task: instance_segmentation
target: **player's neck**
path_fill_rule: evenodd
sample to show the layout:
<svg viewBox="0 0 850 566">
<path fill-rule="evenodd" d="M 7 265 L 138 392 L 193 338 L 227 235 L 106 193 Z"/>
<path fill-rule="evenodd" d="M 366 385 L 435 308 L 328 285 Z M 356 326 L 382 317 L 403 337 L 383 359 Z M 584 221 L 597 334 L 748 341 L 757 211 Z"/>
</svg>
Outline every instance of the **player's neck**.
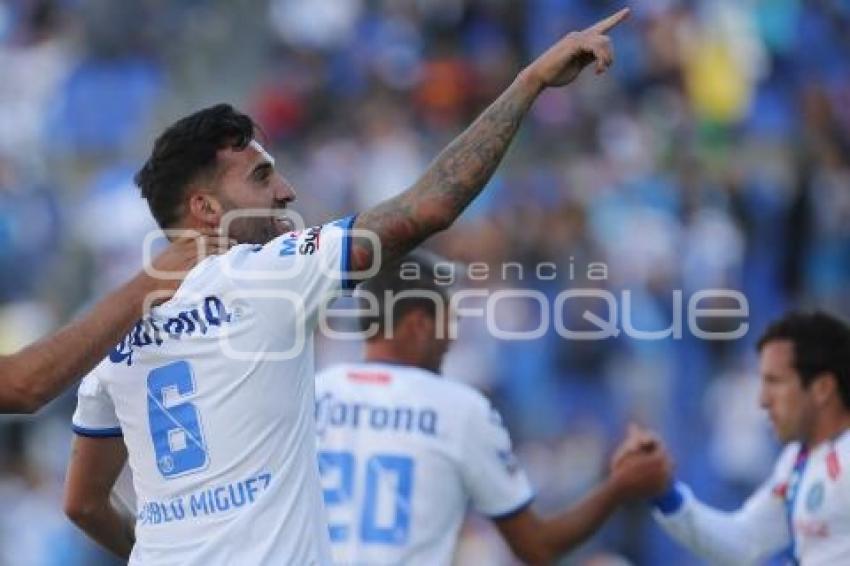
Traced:
<svg viewBox="0 0 850 566">
<path fill-rule="evenodd" d="M 397 347 L 397 345 L 384 340 L 367 341 L 365 352 L 364 361 L 368 363 L 386 363 L 416 367 L 420 367 L 420 361 L 414 352 L 405 351 L 405 349 Z"/>
<path fill-rule="evenodd" d="M 182 219 L 178 224 L 171 227 L 174 230 L 179 230 L 194 231 L 203 234 L 208 234 L 215 233 L 218 229 L 190 216 Z"/>
<path fill-rule="evenodd" d="M 814 429 L 807 440 L 808 447 L 814 447 L 824 442 L 831 441 L 839 436 L 850 427 L 850 411 L 842 410 L 840 411 L 828 412 L 820 417 L 815 425 Z"/>
</svg>

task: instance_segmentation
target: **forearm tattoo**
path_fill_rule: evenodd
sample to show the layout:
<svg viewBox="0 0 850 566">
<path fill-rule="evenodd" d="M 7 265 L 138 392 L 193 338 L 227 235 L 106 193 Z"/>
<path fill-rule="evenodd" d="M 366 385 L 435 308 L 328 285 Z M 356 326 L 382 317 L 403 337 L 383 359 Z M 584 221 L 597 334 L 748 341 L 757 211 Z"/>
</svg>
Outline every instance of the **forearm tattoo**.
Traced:
<svg viewBox="0 0 850 566">
<path fill-rule="evenodd" d="M 496 170 L 537 94 L 536 90 L 516 80 L 492 105 L 485 110 L 471 126 L 444 149 L 415 184 L 403 193 L 359 215 L 355 228 L 376 233 L 381 243 L 381 262 L 385 263 L 400 257 L 432 234 L 448 227 L 480 192 Z M 354 269 L 367 269 L 375 257 L 371 242 L 364 238 L 355 238 L 351 249 Z"/>
</svg>

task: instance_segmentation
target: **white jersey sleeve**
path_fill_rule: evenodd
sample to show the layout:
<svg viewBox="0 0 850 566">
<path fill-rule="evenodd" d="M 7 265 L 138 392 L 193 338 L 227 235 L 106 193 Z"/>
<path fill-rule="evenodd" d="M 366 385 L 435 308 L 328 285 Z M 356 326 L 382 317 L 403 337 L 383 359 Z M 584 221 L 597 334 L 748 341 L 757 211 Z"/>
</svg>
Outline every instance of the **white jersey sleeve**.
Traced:
<svg viewBox="0 0 850 566">
<path fill-rule="evenodd" d="M 724 512 L 713 508 L 697 500 L 689 488 L 679 483 L 674 489 L 679 500 L 673 509 L 655 509 L 654 518 L 669 535 L 697 555 L 713 564 L 736 566 L 756 564 L 788 547 L 791 541 L 783 493 L 784 486 L 790 474 L 796 449 L 789 447 L 780 458 L 771 477 L 736 512 Z"/>
<path fill-rule="evenodd" d="M 77 406 L 72 418 L 72 429 L 78 435 L 90 437 L 111 437 L 122 436 L 122 432 L 112 400 L 108 394 L 104 385 L 98 375 L 103 363 L 83 379 L 78 389 L 77 395 L 78 399 Z"/>
<path fill-rule="evenodd" d="M 493 519 L 505 518 L 529 505 L 533 499 L 533 493 L 528 480 L 525 474 L 514 455 L 510 437 L 498 412 L 483 398 L 471 408 L 463 440 L 461 472 L 467 492 L 475 509 L 481 513 Z"/>
</svg>

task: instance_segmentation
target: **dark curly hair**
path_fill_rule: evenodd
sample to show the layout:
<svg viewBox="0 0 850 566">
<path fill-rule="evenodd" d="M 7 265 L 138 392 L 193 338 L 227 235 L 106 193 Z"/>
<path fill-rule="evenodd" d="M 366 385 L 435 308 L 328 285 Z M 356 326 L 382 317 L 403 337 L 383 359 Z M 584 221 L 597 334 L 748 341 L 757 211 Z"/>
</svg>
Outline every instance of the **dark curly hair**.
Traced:
<svg viewBox="0 0 850 566">
<path fill-rule="evenodd" d="M 836 379 L 841 398 L 846 408 L 850 409 L 850 327 L 839 319 L 823 312 L 791 312 L 770 324 L 758 341 L 757 348 L 759 353 L 767 343 L 777 340 L 790 340 L 794 346 L 794 364 L 802 379 L 803 386 L 807 387 L 819 375 L 826 373 L 833 373 Z"/>
<path fill-rule="evenodd" d="M 254 136 L 255 125 L 250 117 L 237 111 L 230 104 L 220 104 L 198 111 L 177 121 L 165 130 L 156 140 L 150 157 L 134 178 L 148 204 L 152 214 L 162 229 L 172 227 L 180 218 L 180 207 L 189 184 L 199 176 L 212 170 L 215 164 L 217 151 L 225 148 L 244 149 Z"/>
</svg>

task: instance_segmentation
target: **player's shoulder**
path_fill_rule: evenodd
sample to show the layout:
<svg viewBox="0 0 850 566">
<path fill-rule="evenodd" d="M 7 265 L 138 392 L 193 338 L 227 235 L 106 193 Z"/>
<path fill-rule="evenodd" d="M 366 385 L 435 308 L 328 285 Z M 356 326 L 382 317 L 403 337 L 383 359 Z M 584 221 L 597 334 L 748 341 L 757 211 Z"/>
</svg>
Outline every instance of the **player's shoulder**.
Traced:
<svg viewBox="0 0 850 566">
<path fill-rule="evenodd" d="M 776 461 L 777 466 L 786 467 L 788 466 L 793 467 L 802 449 L 802 446 L 800 442 L 794 441 L 786 444 L 782 449 Z"/>
<path fill-rule="evenodd" d="M 774 466 L 774 474 L 784 475 L 790 474 L 793 470 L 798 457 L 800 454 L 802 447 L 801 442 L 790 442 L 784 446 L 778 457 Z"/>
<path fill-rule="evenodd" d="M 316 378 L 317 388 L 334 387 L 345 383 L 354 386 L 386 385 L 405 390 L 417 398 L 433 403 L 443 403 L 459 408 L 485 410 L 489 405 L 489 401 L 481 392 L 466 384 L 434 373 L 418 367 L 400 364 L 361 362 L 359 363 L 343 363 L 330 366 L 317 373 Z"/>
<path fill-rule="evenodd" d="M 846 429 L 844 432 L 835 438 L 833 445 L 839 456 L 844 460 L 850 460 L 850 429 Z"/>
<path fill-rule="evenodd" d="M 450 398 L 457 404 L 462 404 L 467 407 L 480 411 L 489 411 L 491 404 L 489 399 L 479 390 L 472 386 L 447 376 L 438 380 L 438 387 Z"/>
<path fill-rule="evenodd" d="M 108 376 L 111 363 L 107 356 L 98 364 L 81 380 L 77 390 L 79 395 L 86 396 L 90 396 L 98 394 L 105 388 L 105 380 Z"/>
<path fill-rule="evenodd" d="M 226 283 L 234 268 L 235 261 L 247 252 L 248 245 L 237 245 L 224 254 L 207 257 L 194 266 L 187 274 L 172 298 L 154 308 L 155 313 L 161 311 L 166 312 L 189 302 L 195 301 L 198 294 L 220 294 L 228 290 Z"/>
<path fill-rule="evenodd" d="M 433 404 L 446 407 L 453 413 L 462 417 L 461 421 L 467 421 L 471 419 L 489 418 L 492 411 L 491 404 L 488 398 L 479 390 L 450 376 L 438 376 L 426 370 L 413 367 L 408 378 L 408 383 L 410 387 L 421 393 Z"/>
<path fill-rule="evenodd" d="M 321 395 L 327 392 L 336 395 L 367 391 L 360 386 L 380 386 L 389 385 L 394 378 L 387 372 L 379 368 L 371 367 L 371 364 L 355 363 L 338 363 L 319 370 L 315 376 L 315 386 L 317 394 Z M 381 386 L 381 391 L 386 394 L 385 388 Z"/>
<path fill-rule="evenodd" d="M 286 261 L 291 259 L 290 254 L 285 253 L 285 242 L 292 237 L 297 237 L 299 233 L 291 232 L 275 238 L 264 244 L 252 244 L 248 243 L 238 244 L 232 247 L 225 253 L 205 258 L 189 271 L 185 278 L 183 287 L 189 288 L 203 285 L 213 279 L 239 279 L 256 277 L 256 262 L 268 262 L 270 257 L 274 257 L 276 261 Z"/>
<path fill-rule="evenodd" d="M 192 269 L 186 278 L 186 282 L 199 282 L 212 277 L 222 278 L 233 275 L 244 269 L 246 264 L 261 251 L 267 251 L 276 246 L 277 238 L 264 245 L 256 244 L 237 244 L 222 254 L 206 258 Z"/>
<path fill-rule="evenodd" d="M 154 312 L 170 313 L 198 301 L 198 297 L 215 296 L 224 297 L 248 287 L 265 286 L 273 282 L 278 286 L 296 278 L 298 273 L 288 274 L 287 267 L 292 259 L 282 253 L 282 246 L 280 236 L 265 244 L 238 244 L 223 254 L 207 257 L 190 270 L 171 299 L 154 308 Z M 249 294 L 240 296 L 243 300 L 252 296 Z"/>
<path fill-rule="evenodd" d="M 241 244 L 234 246 L 224 254 L 208 257 L 193 268 L 187 275 L 176 297 L 183 291 L 197 293 L 199 289 L 205 289 L 227 285 L 223 281 L 238 280 L 240 287 L 246 284 L 257 284 L 263 286 L 273 281 L 277 287 L 288 282 L 295 284 L 304 271 L 321 264 L 310 259 L 322 255 L 320 251 L 327 248 L 328 238 L 337 242 L 345 240 L 343 236 L 350 234 L 356 216 L 349 216 L 326 223 L 284 233 L 263 244 Z"/>
<path fill-rule="evenodd" d="M 356 366 L 353 364 L 343 363 L 339 363 L 324 368 L 318 371 L 315 376 L 315 379 L 317 386 L 321 384 L 324 385 L 345 377 L 348 372 Z"/>
</svg>

